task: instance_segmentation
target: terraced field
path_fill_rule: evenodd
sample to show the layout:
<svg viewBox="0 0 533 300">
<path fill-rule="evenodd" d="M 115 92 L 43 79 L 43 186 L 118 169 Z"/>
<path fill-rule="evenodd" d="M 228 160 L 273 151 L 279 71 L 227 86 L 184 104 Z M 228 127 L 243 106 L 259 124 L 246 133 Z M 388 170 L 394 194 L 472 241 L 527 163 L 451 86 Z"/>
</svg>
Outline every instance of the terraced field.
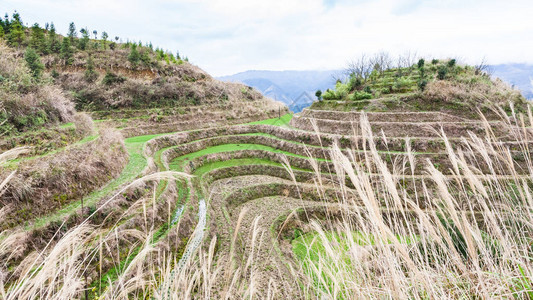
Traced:
<svg viewBox="0 0 533 300">
<path fill-rule="evenodd" d="M 522 134 L 531 135 L 501 121 L 468 120 L 439 112 L 417 113 L 370 113 L 363 116 L 371 122 L 361 121 L 362 113 L 345 113 L 307 110 L 291 119 L 284 117 L 285 123 L 275 119 L 256 124 L 239 125 L 175 133 L 154 138 L 147 142 L 145 154 L 154 158 L 159 171 L 169 170 L 187 173 L 194 176 L 177 206 L 179 212 L 185 211 L 193 220 L 200 210 L 195 232 L 207 230 L 206 239 L 216 238 L 219 256 L 216 265 L 231 265 L 232 258 L 222 254 L 232 253 L 237 257 L 245 257 L 245 252 L 254 251 L 254 264 L 256 287 L 259 294 L 268 292 L 271 278 L 286 285 L 276 287 L 283 295 L 301 297 L 302 290 L 297 289 L 291 271 L 299 265 L 292 251 L 291 240 L 311 230 L 307 222 L 314 218 L 331 221 L 340 215 L 338 204 L 364 208 L 365 204 L 358 186 L 348 177 L 341 183 L 339 173 L 341 167 L 332 160 L 337 155 L 344 155 L 363 165 L 356 176 L 366 178 L 375 189 L 382 189 L 390 176 L 396 189 L 408 192 L 419 209 L 434 209 L 439 186 L 431 172 L 443 174 L 445 182 L 458 181 L 470 175 L 481 183 L 496 181 L 503 185 L 531 182 L 526 160 L 513 160 L 511 167 L 502 163 L 500 155 L 510 148 L 508 155 L 522 154 L 527 144 L 516 142 Z M 495 139 L 487 144 L 503 152 L 486 154 L 492 158 L 484 161 L 482 152 L 462 157 L 469 165 L 476 166 L 477 174 L 461 174 L 450 158 L 452 152 L 474 146 L 477 142 L 469 132 L 482 134 L 490 128 Z M 457 205 L 469 215 L 477 219 L 482 209 L 469 207 L 472 203 L 461 197 L 474 187 L 450 188 L 462 202 Z M 416 210 L 412 202 L 401 201 L 396 208 L 409 212 Z M 209 221 L 204 229 L 203 210 L 198 208 L 202 201 L 207 201 L 207 217 Z M 378 155 L 383 162 L 363 166 L 371 155 Z M 378 199 L 384 212 L 391 210 L 389 199 Z M 258 228 L 268 229 L 262 234 L 257 234 Z M 404 130 L 405 126 L 413 126 L 413 130 Z M 336 146 L 339 152 L 331 152 Z"/>
<path fill-rule="evenodd" d="M 136 265 L 154 248 L 161 254 L 176 257 L 152 283 L 160 298 L 208 248 L 212 249 L 210 258 L 221 274 L 231 279 L 234 273 L 252 277 L 255 295 L 303 298 L 334 290 L 335 285 L 328 276 L 318 276 L 310 271 L 325 249 L 317 243 L 316 219 L 331 231 L 323 236 L 335 237 L 331 232 L 348 219 L 364 228 L 367 219 L 375 217 L 396 230 L 391 233 L 403 245 L 416 244 L 420 232 L 409 227 L 423 214 L 442 211 L 443 190 L 455 200 L 453 207 L 467 219 L 483 219 L 487 208 L 471 199 L 475 191 L 483 190 L 496 201 L 513 195 L 503 193 L 511 190 L 500 187 L 518 187 L 531 184 L 530 143 L 531 133 L 528 126 L 519 126 L 517 120 L 487 121 L 462 118 L 439 112 L 415 113 L 370 113 L 329 111 L 306 109 L 300 114 L 239 125 L 215 126 L 205 123 L 205 128 L 158 134 L 136 135 L 141 132 L 151 132 L 151 125 L 131 130 L 125 125 L 128 162 L 120 175 L 84 198 L 84 212 L 80 201 L 73 202 L 56 212 L 30 222 L 25 228 L 30 235 L 52 238 L 59 229 L 73 227 L 82 221 L 100 225 L 100 250 L 92 252 L 91 270 L 87 284 L 94 294 L 112 298 L 121 297 Z M 379 241 L 364 234 L 356 239 L 358 244 L 370 249 Z M 222 298 L 227 287 L 214 285 L 208 288 L 211 297 Z M 402 225 L 393 217 L 401 214 Z M 389 237 L 386 244 L 394 244 L 396 240 Z M 312 249 L 306 261 L 305 248 Z M 103 247 L 102 238 L 110 244 Z M 127 123 L 135 119 L 129 114 Z M 344 291 L 343 297 L 354 294 Z M 185 122 L 168 126 L 182 126 Z"/>
</svg>

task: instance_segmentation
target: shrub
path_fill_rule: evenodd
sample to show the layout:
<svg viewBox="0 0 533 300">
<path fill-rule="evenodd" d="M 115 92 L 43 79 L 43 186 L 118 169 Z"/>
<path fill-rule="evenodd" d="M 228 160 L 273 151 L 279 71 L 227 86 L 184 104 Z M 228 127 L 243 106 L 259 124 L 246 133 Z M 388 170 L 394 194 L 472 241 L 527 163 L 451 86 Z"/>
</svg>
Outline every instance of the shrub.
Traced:
<svg viewBox="0 0 533 300">
<path fill-rule="evenodd" d="M 42 54 L 46 54 L 47 50 L 44 33 L 43 29 L 39 27 L 38 23 L 35 23 L 31 28 L 30 35 L 29 46 Z"/>
<path fill-rule="evenodd" d="M 419 69 L 422 69 L 424 67 L 425 61 L 425 60 L 421 58 L 418 62 L 417 65 Z"/>
<path fill-rule="evenodd" d="M 102 84 L 107 85 L 112 85 L 117 83 L 121 83 L 125 82 L 126 78 L 115 74 L 111 72 L 108 71 L 102 80 Z"/>
<path fill-rule="evenodd" d="M 320 89 L 316 91 L 315 94 L 315 95 L 319 101 L 322 100 L 322 92 Z"/>
<path fill-rule="evenodd" d="M 446 66 L 440 66 L 438 69 L 437 77 L 439 80 L 443 80 L 445 79 L 448 72 L 448 70 Z"/>
<path fill-rule="evenodd" d="M 381 94 L 387 94 L 391 93 L 391 89 L 386 87 L 379 89 L 378 93 L 379 92 Z"/>
<path fill-rule="evenodd" d="M 76 42 L 75 38 L 77 38 L 76 26 L 75 26 L 74 22 L 72 22 L 69 24 L 69 28 L 68 33 L 67 35 L 70 40 L 71 44 L 74 44 Z"/>
<path fill-rule="evenodd" d="M 422 79 L 418 81 L 418 88 L 422 91 L 424 91 L 427 85 L 428 81 L 424 79 Z"/>
<path fill-rule="evenodd" d="M 44 66 L 41 62 L 40 58 L 36 51 L 32 48 L 28 47 L 26 50 L 24 57 L 33 77 L 35 78 L 39 78 L 44 68 Z"/>
<path fill-rule="evenodd" d="M 92 119 L 88 114 L 84 113 L 77 113 L 74 117 L 74 124 L 76 132 L 77 135 L 82 136 L 87 136 L 92 134 L 94 129 L 94 124 Z"/>
<path fill-rule="evenodd" d="M 347 84 L 343 84 L 342 82 L 337 82 L 336 86 L 335 87 L 335 94 L 337 99 L 342 99 L 347 96 L 349 92 L 349 88 Z"/>
<path fill-rule="evenodd" d="M 322 98 L 325 100 L 338 100 L 338 98 L 336 96 L 335 92 L 330 89 L 328 89 L 323 93 Z"/>
<path fill-rule="evenodd" d="M 58 40 L 57 37 L 54 24 L 52 23 L 51 22 L 50 28 L 48 32 L 47 38 L 47 42 L 48 52 L 53 53 L 59 53 L 60 49 L 60 45 Z"/>
<path fill-rule="evenodd" d="M 18 131 L 22 131 L 29 128 L 33 128 L 42 126 L 50 121 L 46 112 L 42 109 L 35 110 L 35 107 L 32 112 L 24 115 L 19 115 L 12 118 L 14 124 Z"/>
<path fill-rule="evenodd" d="M 61 58 L 64 60 L 64 64 L 67 65 L 68 65 L 72 64 L 73 58 L 73 51 L 71 45 L 70 39 L 66 37 L 64 37 L 61 45 L 60 54 Z"/>
<path fill-rule="evenodd" d="M 419 71 L 419 74 L 420 78 L 425 78 L 426 74 L 425 73 L 425 68 L 421 67 L 423 68 L 421 68 L 417 71 Z"/>
<path fill-rule="evenodd" d="M 456 59 L 450 59 L 452 60 L 448 61 L 447 65 L 450 69 L 451 68 L 455 67 L 456 63 Z"/>
<path fill-rule="evenodd" d="M 152 63 L 151 59 L 147 50 L 144 50 L 140 52 L 140 59 L 143 63 L 146 66 L 150 66 Z"/>
<path fill-rule="evenodd" d="M 141 58 L 141 57 L 137 49 L 137 45 L 136 44 L 132 44 L 129 56 L 128 57 L 129 62 L 131 63 L 133 67 L 136 67 L 139 62 Z"/>
<path fill-rule="evenodd" d="M 395 89 L 399 91 L 403 91 L 407 89 L 411 84 L 411 82 L 409 79 L 402 77 L 396 81 L 394 85 Z"/>
<path fill-rule="evenodd" d="M 351 74 L 348 83 L 348 85 L 350 89 L 350 91 L 353 91 L 360 88 L 362 86 L 362 82 L 360 78 L 360 77 L 354 75 L 356 74 Z"/>
<path fill-rule="evenodd" d="M 85 28 L 83 28 L 79 31 L 82 33 L 82 37 L 79 41 L 78 44 L 78 48 L 81 50 L 86 50 L 89 42 L 89 33 L 87 29 Z"/>
<path fill-rule="evenodd" d="M 439 60 L 438 59 L 434 59 L 430 62 L 434 65 L 435 65 L 439 63 Z"/>
<path fill-rule="evenodd" d="M 25 36 L 23 24 L 19 14 L 16 11 L 13 15 L 13 19 L 10 24 L 9 29 L 9 34 L 7 34 L 7 41 L 8 39 L 10 45 L 16 47 L 17 47 L 23 43 L 25 39 Z"/>
<path fill-rule="evenodd" d="M 371 94 L 372 92 L 372 90 L 370 86 L 365 86 L 364 91 L 364 92 L 369 93 Z"/>
<path fill-rule="evenodd" d="M 95 71 L 94 62 L 91 56 L 89 56 L 87 60 L 87 67 L 84 75 L 86 80 L 89 82 L 93 82 L 98 76 L 97 72 Z"/>
<path fill-rule="evenodd" d="M 372 98 L 372 94 L 364 91 L 358 91 L 360 92 L 355 91 L 351 96 L 351 100 L 355 100 L 354 101 L 358 100 L 362 100 L 371 99 Z"/>
</svg>

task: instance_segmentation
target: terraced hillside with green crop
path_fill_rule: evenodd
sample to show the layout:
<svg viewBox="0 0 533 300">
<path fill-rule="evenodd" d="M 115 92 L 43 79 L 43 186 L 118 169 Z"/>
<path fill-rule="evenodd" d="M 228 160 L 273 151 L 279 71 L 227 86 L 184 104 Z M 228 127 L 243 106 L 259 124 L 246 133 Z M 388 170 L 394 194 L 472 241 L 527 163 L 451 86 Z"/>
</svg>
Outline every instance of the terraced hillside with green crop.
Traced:
<svg viewBox="0 0 533 300">
<path fill-rule="evenodd" d="M 10 39 L 1 47 L 3 60 L 12 67 L 0 69 L 5 111 L 2 128 L 18 128 L 2 135 L 0 203 L 0 299 L 238 299 L 471 298 L 527 298 L 532 296 L 533 252 L 531 129 L 533 122 L 530 105 L 514 91 L 474 67 L 460 65 L 451 60 L 424 62 L 396 68 L 374 66 L 368 73 L 353 72 L 309 108 L 294 116 L 285 107 L 245 87 L 216 82 L 185 60 L 173 62 L 169 54 L 159 61 L 160 51 L 148 52 L 150 47 L 136 44 L 154 65 L 131 65 L 125 54 L 133 48 L 117 44 L 109 50 L 105 40 L 88 40 L 90 50 L 77 48 L 74 61 L 60 68 L 55 53 L 42 54 L 47 67 L 41 78 L 35 78 Z M 107 60 L 115 70 L 93 74 L 97 79 L 80 83 L 81 69 L 89 69 L 88 56 L 99 69 Z M 64 105 L 51 112 L 57 98 L 46 98 L 48 102 L 28 101 L 48 89 L 58 89 Z M 13 88 L 20 78 L 28 78 L 27 91 Z M 28 33 L 43 30 L 34 26 Z"/>
</svg>

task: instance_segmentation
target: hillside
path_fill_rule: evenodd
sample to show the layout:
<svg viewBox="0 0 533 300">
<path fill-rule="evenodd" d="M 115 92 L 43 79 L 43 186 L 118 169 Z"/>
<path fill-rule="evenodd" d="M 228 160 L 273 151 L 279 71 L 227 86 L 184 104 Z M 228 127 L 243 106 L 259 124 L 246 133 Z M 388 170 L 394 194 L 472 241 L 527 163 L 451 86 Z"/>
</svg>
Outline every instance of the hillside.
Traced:
<svg viewBox="0 0 533 300">
<path fill-rule="evenodd" d="M 46 29 L 41 28 L 37 24 L 29 28 L 23 27 L 20 15 L 15 13 L 12 19 L 3 21 L 5 41 L 0 41 L 2 56 L 2 91 L 5 95 L 0 103 L 3 112 L 0 116 L 0 130 L 9 137 L 2 143 L 1 150 L 19 144 L 28 144 L 26 140 L 16 137 L 25 131 L 25 136 L 33 135 L 44 126 L 48 132 L 67 131 L 76 111 L 85 112 L 93 117 L 101 128 L 105 126 L 119 127 L 124 135 L 128 136 L 130 131 L 153 133 L 174 129 L 191 127 L 190 119 L 201 118 L 209 120 L 206 124 L 252 121 L 276 115 L 286 108 L 265 98 L 255 90 L 241 84 L 225 83 L 216 80 L 197 67 L 189 63 L 187 58 L 183 59 L 167 51 L 138 43 L 98 40 L 90 38 L 89 30 L 81 28 L 79 38 L 74 23 L 70 24 L 72 30 L 66 38 L 56 33 L 53 24 Z M 40 138 L 47 134 L 40 132 Z M 58 128 L 61 123 L 66 125 Z"/>
<path fill-rule="evenodd" d="M 489 74 L 475 67 L 458 65 L 455 59 L 440 61 L 434 58 L 430 63 L 426 63 L 424 59 L 420 59 L 417 65 L 406 67 L 382 69 L 374 69 L 363 66 L 355 69 L 362 70 L 372 70 L 361 73 L 352 72 L 344 82 L 337 81 L 335 88 L 324 91 L 322 95 L 323 100 L 313 103 L 312 108 L 330 108 L 338 110 L 347 110 L 384 111 L 440 111 L 468 118 L 479 118 L 478 111 L 490 116 L 494 115 L 496 107 L 500 107 L 510 113 L 513 108 L 524 113 L 527 109 L 527 101 L 518 90 L 511 89 L 509 85 L 497 78 L 493 79 Z"/>
<path fill-rule="evenodd" d="M 3 135 L 0 161 L 0 299 L 277 299 L 436 298 L 530 298 L 533 274 L 532 161 L 533 120 L 530 105 L 520 93 L 476 67 L 457 64 L 454 60 L 415 61 L 396 67 L 370 60 L 352 66 L 351 75 L 322 92 L 321 100 L 296 115 L 289 114 L 287 107 L 242 84 L 219 82 L 195 66 L 164 51 L 133 43 L 109 45 L 105 40 L 86 40 L 88 48 L 80 50 L 78 37 L 63 37 L 63 52 L 40 52 L 31 33 L 51 31 L 22 27 L 23 36 L 15 35 L 21 24 L 14 15 L 0 48 Z"/>
</svg>

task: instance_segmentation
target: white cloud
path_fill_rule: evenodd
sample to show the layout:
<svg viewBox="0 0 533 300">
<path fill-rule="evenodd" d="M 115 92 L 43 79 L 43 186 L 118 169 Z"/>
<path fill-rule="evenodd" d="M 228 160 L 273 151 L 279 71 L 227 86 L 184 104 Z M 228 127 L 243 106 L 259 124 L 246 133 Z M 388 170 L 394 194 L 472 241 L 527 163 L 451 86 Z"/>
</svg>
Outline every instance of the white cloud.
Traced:
<svg viewBox="0 0 533 300">
<path fill-rule="evenodd" d="M 250 69 L 327 69 L 343 67 L 348 60 L 364 52 L 368 53 L 384 50 L 396 55 L 412 49 L 422 54 L 437 56 L 458 56 L 474 64 L 484 57 L 491 63 L 518 62 L 533 62 L 533 40 L 529 37 L 533 31 L 532 4 L 528 1 L 506 1 L 488 0 L 484 1 L 452 0 L 445 1 L 407 0 L 350 1 L 344 0 L 280 0 L 262 1 L 242 0 L 126 1 L 98 0 L 92 1 L 4 0 L 3 9 L 10 13 L 17 8 L 25 21 L 42 23 L 53 20 L 61 31 L 65 32 L 69 22 L 74 20 L 79 28 L 86 26 L 90 29 L 105 30 L 112 36 L 152 42 L 167 49 L 177 50 L 189 56 L 193 62 L 215 75 L 229 74 Z"/>
</svg>

